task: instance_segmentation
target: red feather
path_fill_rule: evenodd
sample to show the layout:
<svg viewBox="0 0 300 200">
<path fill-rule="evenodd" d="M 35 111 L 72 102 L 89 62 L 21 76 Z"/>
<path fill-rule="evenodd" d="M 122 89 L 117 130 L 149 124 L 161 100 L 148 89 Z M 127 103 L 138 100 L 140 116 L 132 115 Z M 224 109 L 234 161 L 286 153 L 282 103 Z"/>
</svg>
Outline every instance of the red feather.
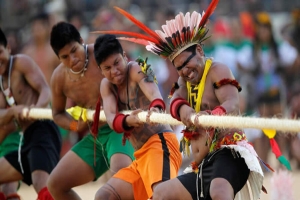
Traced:
<svg viewBox="0 0 300 200">
<path fill-rule="evenodd" d="M 161 41 L 161 40 L 157 34 L 157 33 L 153 31 L 146 26 L 141 22 L 134 17 L 129 13 L 122 9 L 116 6 L 114 6 L 115 9 L 130 20 L 145 32 L 149 34 L 151 36 L 157 40 L 156 44 L 159 42 L 157 41 Z"/>
<path fill-rule="evenodd" d="M 153 38 L 139 33 L 132 32 L 122 31 L 113 30 L 109 31 L 94 31 L 90 33 L 108 34 L 119 34 L 126 35 L 138 38 L 139 39 L 141 39 L 145 40 L 150 41 L 156 44 L 159 43 L 156 39 Z"/>
<path fill-rule="evenodd" d="M 210 16 L 214 11 L 219 1 L 220 0 L 212 0 L 212 1 L 209 6 L 202 18 L 200 22 L 198 27 L 201 27 L 205 25 L 207 21 Z"/>
<path fill-rule="evenodd" d="M 120 37 L 117 38 L 117 39 L 125 41 L 129 41 L 134 43 L 139 44 L 146 46 L 150 44 L 149 43 L 147 40 L 135 38 Z"/>
</svg>

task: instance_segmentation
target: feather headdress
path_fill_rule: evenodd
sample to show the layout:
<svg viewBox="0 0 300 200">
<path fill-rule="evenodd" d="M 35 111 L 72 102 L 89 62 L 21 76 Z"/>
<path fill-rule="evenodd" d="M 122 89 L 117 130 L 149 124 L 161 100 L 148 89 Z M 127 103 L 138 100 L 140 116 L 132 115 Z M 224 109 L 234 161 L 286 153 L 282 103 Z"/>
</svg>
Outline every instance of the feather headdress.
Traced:
<svg viewBox="0 0 300 200">
<path fill-rule="evenodd" d="M 154 31 L 150 29 L 127 12 L 118 7 L 114 7 L 115 9 L 130 20 L 136 25 L 149 35 L 146 35 L 133 32 L 121 31 L 96 31 L 92 33 L 113 34 L 119 34 L 126 35 L 132 37 L 119 37 L 120 40 L 125 40 L 140 44 L 146 46 L 147 50 L 164 58 L 169 58 L 171 61 L 182 52 L 189 47 L 196 44 L 201 44 L 207 37 L 208 29 L 206 28 L 206 24 L 210 15 L 212 14 L 216 7 L 219 0 L 212 0 L 206 12 L 204 12 L 201 14 L 195 11 L 191 14 L 188 12 L 184 15 L 183 13 L 179 13 L 175 18 L 169 21 L 166 21 L 166 24 L 162 26 L 162 30 L 156 30 Z"/>
</svg>

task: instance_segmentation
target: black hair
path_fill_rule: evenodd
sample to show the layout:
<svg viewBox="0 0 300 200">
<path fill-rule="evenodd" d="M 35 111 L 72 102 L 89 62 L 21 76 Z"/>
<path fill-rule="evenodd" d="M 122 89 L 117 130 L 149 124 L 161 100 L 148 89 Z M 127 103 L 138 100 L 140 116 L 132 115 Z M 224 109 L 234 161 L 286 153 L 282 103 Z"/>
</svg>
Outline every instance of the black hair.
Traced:
<svg viewBox="0 0 300 200">
<path fill-rule="evenodd" d="M 116 37 L 115 35 L 105 34 L 106 35 L 102 35 L 97 38 L 95 43 L 94 46 L 94 53 L 96 61 L 98 65 L 98 66 L 104 61 L 111 55 L 114 54 L 119 54 L 117 53 L 123 54 L 123 49 L 120 43 Z"/>
<path fill-rule="evenodd" d="M 0 29 L 0 45 L 3 45 L 6 49 L 7 45 L 7 40 L 5 35 L 1 28 Z"/>
<path fill-rule="evenodd" d="M 52 27 L 51 35 L 50 39 L 50 43 L 52 48 L 56 54 L 57 56 L 60 50 L 66 45 L 74 41 L 80 43 L 81 43 L 81 37 L 79 32 L 72 24 L 65 22 L 60 22 L 58 23 Z"/>
<path fill-rule="evenodd" d="M 193 45 L 184 50 L 184 51 L 189 52 L 195 52 L 197 45 L 196 43 L 195 45 Z M 200 43 L 200 45 L 201 45 L 201 44 Z"/>
</svg>

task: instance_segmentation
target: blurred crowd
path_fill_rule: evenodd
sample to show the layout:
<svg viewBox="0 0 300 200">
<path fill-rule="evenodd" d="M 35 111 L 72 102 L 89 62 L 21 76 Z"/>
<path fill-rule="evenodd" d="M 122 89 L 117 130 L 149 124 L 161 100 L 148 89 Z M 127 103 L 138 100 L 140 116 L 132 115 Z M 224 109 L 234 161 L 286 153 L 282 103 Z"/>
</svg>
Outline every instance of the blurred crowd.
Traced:
<svg viewBox="0 0 300 200">
<path fill-rule="evenodd" d="M 241 115 L 245 116 L 297 118 L 300 114 L 300 11 L 295 0 L 220 0 L 219 5 L 209 24 L 211 37 L 202 44 L 207 57 L 211 57 L 217 62 L 221 62 L 228 65 L 243 89 L 240 95 L 240 103 Z M 49 35 L 53 24 L 63 20 L 72 23 L 79 31 L 85 43 L 93 43 L 98 35 L 90 32 L 100 30 L 113 30 L 138 31 L 135 26 L 114 10 L 112 6 L 119 6 L 132 14 L 141 21 L 153 29 L 160 29 L 160 26 L 180 12 L 205 10 L 210 0 L 167 0 L 163 1 L 153 0 L 106 0 L 101 1 L 85 0 L 0 0 L 0 25 L 6 34 L 13 54 L 24 53 L 32 57 L 40 67 L 49 83 L 52 72 L 59 63 L 58 59 L 51 48 L 49 41 Z M 147 57 L 156 74 L 162 94 L 168 103 L 168 95 L 173 83 L 177 81 L 178 75 L 171 63 L 147 52 L 144 47 L 126 42 L 121 42 L 131 61 L 139 57 Z M 277 135 L 277 141 L 285 155 L 300 165 L 300 136 L 285 133 Z M 268 139 L 260 130 L 246 129 L 249 140 L 253 142 L 259 155 L 263 160 L 267 160 L 269 146 Z M 65 132 L 65 137 L 71 146 L 82 137 L 84 133 L 76 135 Z"/>
</svg>

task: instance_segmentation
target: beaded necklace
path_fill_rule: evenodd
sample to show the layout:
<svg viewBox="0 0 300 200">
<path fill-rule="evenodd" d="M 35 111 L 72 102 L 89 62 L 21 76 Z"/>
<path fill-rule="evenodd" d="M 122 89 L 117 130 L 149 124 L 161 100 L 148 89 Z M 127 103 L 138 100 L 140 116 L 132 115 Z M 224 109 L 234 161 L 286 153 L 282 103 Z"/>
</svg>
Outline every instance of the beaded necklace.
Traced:
<svg viewBox="0 0 300 200">
<path fill-rule="evenodd" d="M 4 91 L 3 84 L 3 79 L 1 75 L 0 78 L 0 86 L 2 91 L 5 96 L 6 101 L 7 103 L 10 107 L 14 105 L 15 105 L 15 100 L 13 96 L 12 92 L 10 88 L 10 81 L 12 66 L 13 60 L 13 56 L 10 56 L 9 67 L 8 82 L 8 86 Z"/>
</svg>

